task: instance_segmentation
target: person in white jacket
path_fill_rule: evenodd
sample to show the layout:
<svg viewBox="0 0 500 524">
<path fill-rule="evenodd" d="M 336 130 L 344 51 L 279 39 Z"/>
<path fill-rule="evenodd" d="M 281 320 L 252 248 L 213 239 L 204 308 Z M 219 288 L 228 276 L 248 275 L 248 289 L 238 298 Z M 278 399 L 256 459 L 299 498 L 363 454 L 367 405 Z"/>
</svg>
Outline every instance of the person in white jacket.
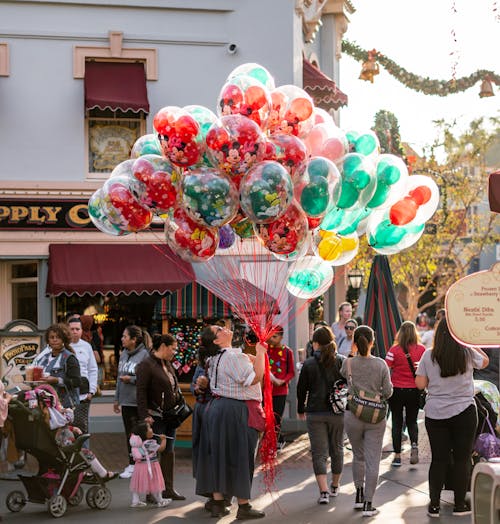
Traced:
<svg viewBox="0 0 500 524">
<path fill-rule="evenodd" d="M 80 386 L 80 404 L 75 406 L 74 415 L 74 425 L 80 428 L 83 433 L 89 433 L 89 419 L 90 403 L 97 390 L 98 372 L 98 368 L 92 346 L 87 342 L 82 339 L 82 324 L 80 318 L 75 316 L 70 318 L 68 322 L 71 334 L 71 346 L 75 352 L 80 365 L 80 372 L 82 379 Z"/>
</svg>

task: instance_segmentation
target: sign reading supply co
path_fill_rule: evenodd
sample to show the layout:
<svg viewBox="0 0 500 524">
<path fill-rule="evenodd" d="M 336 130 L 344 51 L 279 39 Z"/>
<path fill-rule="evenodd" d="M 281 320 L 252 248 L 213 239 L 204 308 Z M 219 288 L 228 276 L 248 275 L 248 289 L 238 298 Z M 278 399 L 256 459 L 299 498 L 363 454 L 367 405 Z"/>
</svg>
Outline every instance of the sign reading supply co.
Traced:
<svg viewBox="0 0 500 524">
<path fill-rule="evenodd" d="M 51 201 L 15 199 L 4 200 L 0 198 L 0 230 L 32 231 L 37 230 L 54 230 L 65 231 L 92 230 L 96 229 L 89 216 L 88 209 L 88 201 L 83 199 L 59 200 Z M 152 223 L 151 227 L 155 229 L 164 227 L 163 223 Z"/>
</svg>

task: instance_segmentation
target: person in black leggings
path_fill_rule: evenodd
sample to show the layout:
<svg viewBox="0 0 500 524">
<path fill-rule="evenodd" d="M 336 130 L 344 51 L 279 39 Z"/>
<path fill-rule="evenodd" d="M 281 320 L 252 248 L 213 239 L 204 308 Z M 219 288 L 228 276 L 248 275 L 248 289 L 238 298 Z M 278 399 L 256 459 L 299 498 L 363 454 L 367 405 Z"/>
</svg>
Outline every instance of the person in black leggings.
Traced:
<svg viewBox="0 0 500 524">
<path fill-rule="evenodd" d="M 477 424 L 477 412 L 474 400 L 473 368 L 480 369 L 486 367 L 489 361 L 487 355 L 478 347 L 471 348 L 462 346 L 451 336 L 446 317 L 439 322 L 436 329 L 433 349 L 425 352 L 420 361 L 416 374 L 416 386 L 420 389 L 428 388 L 428 393 L 425 408 L 425 423 L 431 447 L 432 459 L 429 471 L 429 481 L 430 503 L 428 509 L 428 517 L 440 517 L 440 498 L 448 468 L 451 461 L 451 476 L 453 480 L 454 500 L 455 504 L 453 514 L 457 516 L 467 515 L 471 513 L 470 505 L 464 500 L 469 480 L 471 459 Z"/>
</svg>

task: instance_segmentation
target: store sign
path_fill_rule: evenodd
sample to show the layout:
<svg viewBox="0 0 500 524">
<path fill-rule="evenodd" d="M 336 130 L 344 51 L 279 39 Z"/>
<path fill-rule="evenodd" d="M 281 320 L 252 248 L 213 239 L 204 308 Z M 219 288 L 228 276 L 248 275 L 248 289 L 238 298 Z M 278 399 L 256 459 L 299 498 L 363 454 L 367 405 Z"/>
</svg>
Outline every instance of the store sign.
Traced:
<svg viewBox="0 0 500 524">
<path fill-rule="evenodd" d="M 446 306 L 449 328 L 455 339 L 466 345 L 474 345 L 484 347 L 498 347 L 500 343 L 500 263 L 496 263 L 488 270 L 475 273 L 461 279 L 450 287 L 446 296 Z"/>
<path fill-rule="evenodd" d="M 0 230 L 60 230 L 65 231 L 92 230 L 96 228 L 88 215 L 88 200 L 60 200 L 47 202 L 39 200 L 18 200 L 14 199 L 6 200 L 0 199 Z M 164 224 L 152 224 L 153 229 L 164 228 Z"/>
<path fill-rule="evenodd" d="M 25 376 L 25 368 L 32 363 L 42 344 L 42 336 L 35 325 L 28 321 L 19 320 L 9 323 L 0 333 L 0 373 L 1 379 L 7 389 L 10 389 L 23 384 Z"/>
</svg>

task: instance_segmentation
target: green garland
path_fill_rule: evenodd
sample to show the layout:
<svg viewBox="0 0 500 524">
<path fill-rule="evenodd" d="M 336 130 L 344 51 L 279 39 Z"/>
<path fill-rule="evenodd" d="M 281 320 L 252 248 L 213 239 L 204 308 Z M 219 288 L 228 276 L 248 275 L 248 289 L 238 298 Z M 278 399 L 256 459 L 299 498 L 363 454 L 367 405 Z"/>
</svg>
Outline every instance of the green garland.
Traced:
<svg viewBox="0 0 500 524">
<path fill-rule="evenodd" d="M 375 60 L 400 82 L 409 88 L 423 93 L 429 95 L 445 96 L 455 93 L 464 91 L 475 85 L 476 83 L 485 79 L 486 77 L 497 85 L 500 85 L 500 76 L 492 71 L 484 70 L 479 70 L 469 76 L 450 80 L 436 80 L 426 77 L 424 78 L 409 72 L 381 53 L 375 50 L 374 55 Z M 356 60 L 360 62 L 364 62 L 368 60 L 368 51 L 361 48 L 356 44 L 343 39 L 342 44 L 342 51 Z"/>
</svg>

